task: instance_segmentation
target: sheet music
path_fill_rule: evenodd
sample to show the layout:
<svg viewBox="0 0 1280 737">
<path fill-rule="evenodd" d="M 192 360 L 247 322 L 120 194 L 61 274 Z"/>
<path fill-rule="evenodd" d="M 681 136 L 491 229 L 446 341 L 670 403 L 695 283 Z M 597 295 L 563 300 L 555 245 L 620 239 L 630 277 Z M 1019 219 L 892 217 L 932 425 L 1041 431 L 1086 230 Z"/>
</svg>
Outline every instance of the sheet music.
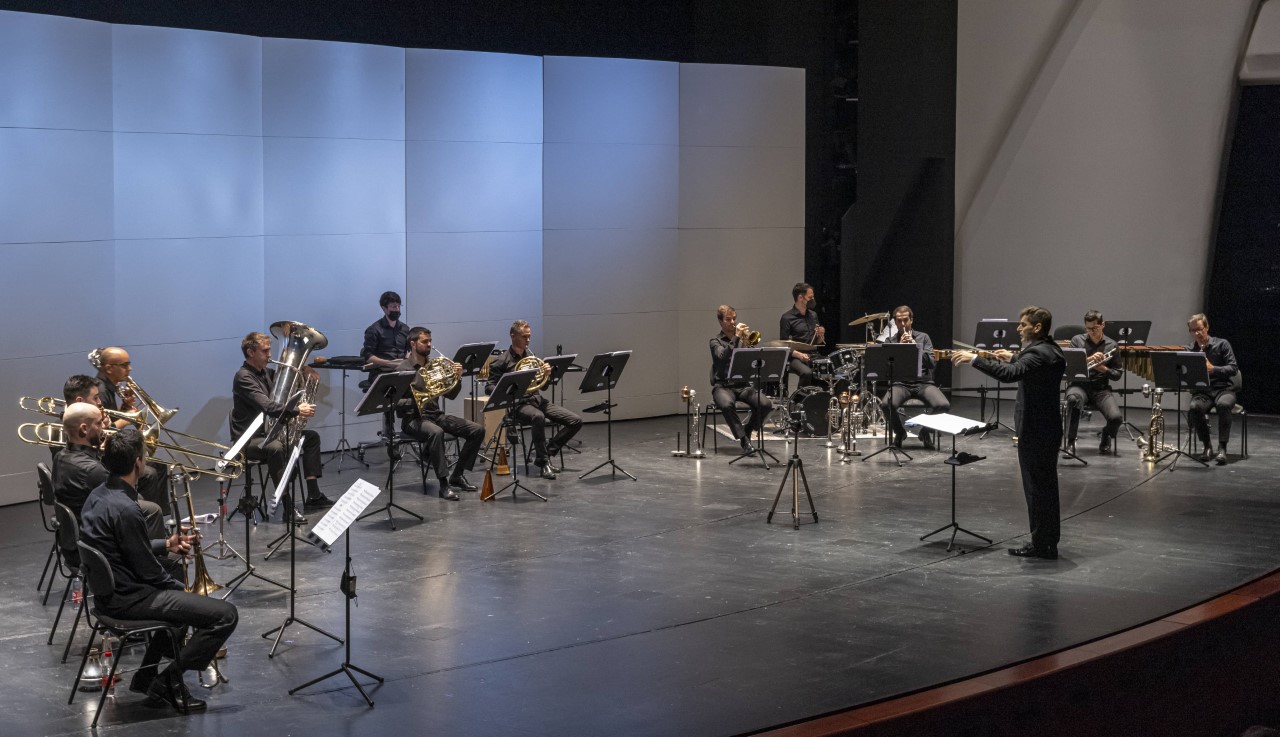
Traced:
<svg viewBox="0 0 1280 737">
<path fill-rule="evenodd" d="M 362 479 L 357 479 L 347 491 L 342 494 L 319 522 L 309 532 L 307 536 L 327 549 L 339 538 L 381 492 L 380 488 Z"/>
<path fill-rule="evenodd" d="M 228 461 L 238 456 L 248 442 L 257 432 L 259 428 L 263 425 L 265 418 L 265 414 L 260 412 L 230 449 L 223 456 L 223 460 L 218 461 L 215 468 L 219 471 L 224 470 L 228 464 Z"/>
<path fill-rule="evenodd" d="M 905 426 L 923 427 L 952 435 L 957 435 L 974 428 L 981 427 L 986 423 L 947 413 L 930 415 L 920 414 L 904 422 Z"/>
<path fill-rule="evenodd" d="M 274 512 L 279 503 L 283 492 L 289 485 L 289 479 L 299 457 L 303 440 L 300 439 L 293 449 L 280 480 L 275 488 L 273 498 L 270 507 L 270 511 Z"/>
</svg>

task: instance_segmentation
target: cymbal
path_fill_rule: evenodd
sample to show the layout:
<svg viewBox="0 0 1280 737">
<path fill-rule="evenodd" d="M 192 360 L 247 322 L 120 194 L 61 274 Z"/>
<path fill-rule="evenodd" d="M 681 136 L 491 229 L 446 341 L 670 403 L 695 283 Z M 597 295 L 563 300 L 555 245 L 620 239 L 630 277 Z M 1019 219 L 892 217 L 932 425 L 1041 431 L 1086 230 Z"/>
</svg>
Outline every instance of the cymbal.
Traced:
<svg viewBox="0 0 1280 737">
<path fill-rule="evenodd" d="M 868 314 L 847 324 L 850 326 L 855 326 L 860 325 L 877 320 L 887 320 L 890 316 L 888 312 L 883 312 L 881 313 L 876 313 Z"/>
<path fill-rule="evenodd" d="M 772 340 L 761 343 L 761 347 L 784 347 L 795 351 L 808 352 L 816 351 L 820 346 L 794 341 L 786 340 Z"/>
</svg>

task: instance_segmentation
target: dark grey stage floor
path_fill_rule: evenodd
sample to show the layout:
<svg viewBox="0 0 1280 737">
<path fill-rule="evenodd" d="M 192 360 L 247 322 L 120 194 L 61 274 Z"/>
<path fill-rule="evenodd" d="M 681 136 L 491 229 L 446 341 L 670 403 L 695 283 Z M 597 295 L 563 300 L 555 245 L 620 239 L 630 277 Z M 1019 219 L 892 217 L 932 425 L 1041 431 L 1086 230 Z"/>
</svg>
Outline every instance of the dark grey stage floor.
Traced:
<svg viewBox="0 0 1280 737">
<path fill-rule="evenodd" d="M 1003 551 L 1025 539 L 1026 514 L 1009 434 L 960 440 L 961 448 L 989 458 L 958 470 L 960 524 L 997 541 L 993 546 L 945 552 L 945 543 L 917 539 L 950 519 L 950 473 L 942 453 L 921 453 L 900 469 L 886 456 L 848 466 L 814 442 L 801 447 L 821 521 L 793 531 L 788 514 L 764 522 L 784 469 L 729 462 L 728 452 L 699 462 L 669 456 L 682 418 L 635 421 L 614 426 L 615 459 L 640 481 L 565 472 L 558 482 L 528 481 L 551 502 L 525 497 L 482 503 L 471 493 L 456 504 L 423 495 L 414 466 L 397 473 L 395 500 L 427 518 L 391 532 L 384 519 L 356 524 L 353 550 L 360 586 L 354 617 L 354 663 L 388 679 L 370 691 L 377 705 L 370 710 L 344 678 L 291 697 L 286 691 L 339 665 L 343 647 L 303 627 L 291 626 L 274 660 L 260 634 L 284 621 L 286 594 L 261 582 L 249 582 L 232 596 L 242 617 L 223 668 L 231 682 L 208 694 L 210 711 L 189 717 L 145 708 L 123 687 L 98 728 L 109 734 L 731 735 L 776 725 L 981 672 L 1130 627 L 1214 596 L 1280 566 L 1280 502 L 1275 493 L 1280 422 L 1252 417 L 1250 458 L 1207 469 L 1185 462 L 1173 473 L 1143 465 L 1133 443 L 1123 440 L 1120 457 L 1098 457 L 1093 424 L 1081 429 L 1086 466 L 1061 465 L 1063 537 L 1060 561 L 1019 561 Z M 53 648 L 45 644 L 55 605 L 40 607 L 34 588 L 48 546 L 33 503 L 0 509 L 4 562 L 0 592 L 3 735 L 86 734 L 94 695 L 65 704 L 74 664 L 59 664 L 65 628 Z M 341 554 L 298 548 L 298 615 L 337 634 L 342 631 Z M 569 467 L 581 473 L 604 459 L 604 426 L 584 430 L 582 454 L 565 456 Z M 381 486 L 387 465 L 380 457 L 371 470 L 327 472 L 322 485 L 334 496 L 360 476 Z M 287 578 L 287 559 L 260 563 L 265 542 L 281 530 L 275 523 L 256 527 L 250 547 L 264 574 Z M 223 582 L 238 569 L 230 562 L 209 561 L 214 578 Z M 212 488 L 201 487 L 201 510 L 214 508 Z M 227 529 L 236 548 L 244 549 L 242 526 Z M 782 442 L 769 447 L 785 461 Z"/>
</svg>

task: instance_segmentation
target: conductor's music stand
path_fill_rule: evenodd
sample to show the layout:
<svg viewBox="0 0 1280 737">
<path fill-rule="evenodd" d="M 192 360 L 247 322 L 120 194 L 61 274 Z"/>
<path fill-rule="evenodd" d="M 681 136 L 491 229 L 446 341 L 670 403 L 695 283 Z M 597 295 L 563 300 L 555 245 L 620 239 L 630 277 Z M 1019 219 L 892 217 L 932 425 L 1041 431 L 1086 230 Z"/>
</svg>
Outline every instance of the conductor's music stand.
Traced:
<svg viewBox="0 0 1280 737">
<path fill-rule="evenodd" d="M 746 383 L 749 379 L 755 389 L 757 402 L 761 400 L 763 383 L 780 382 L 788 365 L 790 349 L 783 347 L 766 347 L 764 348 L 738 348 L 733 351 L 727 373 L 727 380 L 731 383 Z M 763 418 L 761 418 L 757 431 L 758 447 L 755 452 L 745 452 L 729 462 L 731 464 L 758 453 L 765 469 L 769 469 L 767 457 L 778 463 L 778 459 L 765 449 L 765 436 L 763 428 Z M 756 415 L 753 407 L 752 414 Z"/>
<path fill-rule="evenodd" d="M 397 403 L 409 393 L 411 383 L 417 375 L 417 371 L 399 371 L 378 374 L 356 408 L 357 416 L 379 414 L 390 417 Z M 367 512 L 359 517 L 360 520 L 381 512 L 386 512 L 392 531 L 397 530 L 392 510 L 397 509 L 423 522 L 422 516 L 395 503 L 393 477 L 400 460 L 393 437 L 393 432 L 390 428 L 386 438 L 387 444 L 389 466 L 385 485 L 388 495 L 386 505 Z"/>
<path fill-rule="evenodd" d="M 1209 464 L 1192 454 L 1182 451 L 1181 430 L 1182 411 L 1181 406 L 1182 391 L 1207 392 L 1210 387 L 1205 353 L 1201 352 L 1181 351 L 1152 351 L 1151 356 L 1155 385 L 1163 390 L 1177 392 L 1177 420 L 1176 424 L 1177 444 L 1174 449 L 1158 460 L 1157 464 L 1172 456 L 1173 460 L 1168 467 L 1171 472 L 1175 470 L 1177 461 L 1181 457 L 1185 456 L 1205 467 Z M 1187 445 L 1191 445 L 1193 434 L 1189 429 Z"/>
<path fill-rule="evenodd" d="M 605 461 L 580 476 L 580 480 L 606 466 L 611 466 L 611 475 L 616 478 L 616 472 L 620 472 L 634 480 L 638 480 L 619 466 L 612 458 L 611 432 L 612 410 L 614 406 L 611 399 L 612 389 L 618 382 L 631 354 L 630 350 L 598 354 L 593 357 L 578 390 L 584 394 L 604 389 L 607 393 L 604 411 L 606 417 L 607 437 L 607 457 Z M 571 360 L 562 364 L 567 368 Z"/>
<path fill-rule="evenodd" d="M 1085 348 L 1063 348 L 1062 351 L 1066 360 L 1066 369 L 1064 375 L 1063 399 L 1060 405 L 1063 425 L 1062 444 L 1060 451 L 1064 460 L 1073 459 L 1087 466 L 1089 463 L 1070 450 L 1068 434 L 1070 417 L 1071 413 L 1066 400 L 1066 390 L 1072 382 L 1086 382 L 1090 379 Z"/>
<path fill-rule="evenodd" d="M 914 343 L 889 343 L 868 346 L 864 354 L 863 367 L 865 380 L 873 384 L 877 382 L 887 382 L 888 389 L 891 393 L 894 381 L 919 379 L 921 375 L 922 353 L 920 346 Z M 884 452 L 890 452 L 898 466 L 902 465 L 900 455 L 912 460 L 911 456 L 891 441 L 889 428 L 892 427 L 892 418 L 886 417 L 885 447 L 860 459 L 864 462 Z M 873 388 L 871 394 L 879 402 L 879 396 Z"/>
<path fill-rule="evenodd" d="M 964 452 L 957 454 L 955 440 L 957 435 L 968 435 L 989 432 L 996 422 L 985 423 L 946 413 L 934 415 L 923 414 L 911 419 L 909 424 L 934 430 L 952 436 L 952 451 L 950 456 L 943 462 L 951 466 L 951 522 L 921 537 L 921 541 L 947 530 L 952 530 L 946 551 L 950 552 L 954 546 L 956 534 L 962 532 L 991 544 L 992 540 L 959 526 L 956 515 L 956 467 L 983 460 L 986 456 L 978 456 Z"/>
<path fill-rule="evenodd" d="M 977 325 L 975 332 L 974 346 L 978 349 L 985 351 L 1008 350 L 1015 352 L 1019 351 L 1021 338 L 1018 332 L 1018 322 L 1002 319 L 982 319 Z M 997 381 L 995 392 L 996 396 L 995 413 L 992 421 L 994 429 L 1003 427 L 1016 435 L 1016 430 L 1001 421 L 1002 384 Z M 984 379 L 982 400 L 985 405 L 985 388 L 986 384 Z M 982 433 L 982 438 L 986 437 L 987 432 Z"/>
<path fill-rule="evenodd" d="M 1126 347 L 1147 345 L 1152 322 L 1148 321 L 1109 321 L 1104 324 L 1103 333 L 1116 342 L 1122 354 Z M 1129 394 L 1127 384 L 1128 370 L 1122 372 L 1122 412 L 1123 424 L 1131 440 L 1134 439 L 1134 430 L 1141 436 L 1142 430 L 1128 421 L 1127 416 L 1127 398 Z"/>
<path fill-rule="evenodd" d="M 510 487 L 513 501 L 515 501 L 517 491 L 524 491 L 546 502 L 548 498 L 519 483 L 518 464 L 514 462 L 516 451 L 512 440 L 513 434 L 518 434 L 518 426 L 514 411 L 525 397 L 532 382 L 537 373 L 536 369 L 513 371 L 503 374 L 489 395 L 484 412 L 506 410 L 507 414 L 502 423 L 496 428 L 489 447 L 497 449 L 499 436 L 505 428 L 508 441 L 513 443 L 511 456 L 514 460 L 509 466 L 512 479 L 509 483 L 484 500 L 493 499 Z M 493 470 L 497 456 L 497 452 L 490 464 L 490 473 Z"/>
</svg>

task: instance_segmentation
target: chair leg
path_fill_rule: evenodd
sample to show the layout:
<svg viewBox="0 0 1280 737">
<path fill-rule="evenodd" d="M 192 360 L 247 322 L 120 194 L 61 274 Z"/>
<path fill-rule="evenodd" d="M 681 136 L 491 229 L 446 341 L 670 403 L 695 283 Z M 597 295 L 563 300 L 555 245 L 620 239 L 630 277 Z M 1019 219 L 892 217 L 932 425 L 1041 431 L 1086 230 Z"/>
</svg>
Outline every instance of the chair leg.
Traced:
<svg viewBox="0 0 1280 737">
<path fill-rule="evenodd" d="M 61 661 L 64 665 L 67 660 L 71 646 L 74 640 L 78 627 L 79 622 L 82 616 L 87 616 L 86 611 L 89 602 L 85 601 L 81 606 L 77 608 L 76 613 L 70 633 L 67 640 Z"/>
<path fill-rule="evenodd" d="M 73 701 L 79 686 L 80 681 L 87 663 L 88 655 L 97 634 L 97 626 L 95 623 L 91 628 L 89 641 L 84 651 L 80 665 L 75 678 L 73 682 L 71 692 L 67 703 L 70 705 Z M 101 709 L 101 703 L 98 708 Z"/>
<path fill-rule="evenodd" d="M 44 586 L 46 575 L 50 575 L 50 566 L 54 561 L 57 548 L 57 541 L 55 540 L 52 544 L 39 580 L 36 589 L 39 593 Z"/>
<path fill-rule="evenodd" d="M 74 580 L 74 576 L 68 577 L 63 596 L 60 602 L 58 610 L 51 630 L 47 642 L 48 645 L 52 645 L 60 619 L 65 607 L 66 601 L 71 591 L 72 584 Z"/>
<path fill-rule="evenodd" d="M 120 658 L 113 657 L 111 666 L 102 687 L 98 706 L 91 726 L 91 730 L 96 729 L 96 725 L 100 717 L 107 696 L 111 689 L 107 684 L 114 684 Z M 123 637 L 120 644 L 123 645 Z"/>
</svg>

